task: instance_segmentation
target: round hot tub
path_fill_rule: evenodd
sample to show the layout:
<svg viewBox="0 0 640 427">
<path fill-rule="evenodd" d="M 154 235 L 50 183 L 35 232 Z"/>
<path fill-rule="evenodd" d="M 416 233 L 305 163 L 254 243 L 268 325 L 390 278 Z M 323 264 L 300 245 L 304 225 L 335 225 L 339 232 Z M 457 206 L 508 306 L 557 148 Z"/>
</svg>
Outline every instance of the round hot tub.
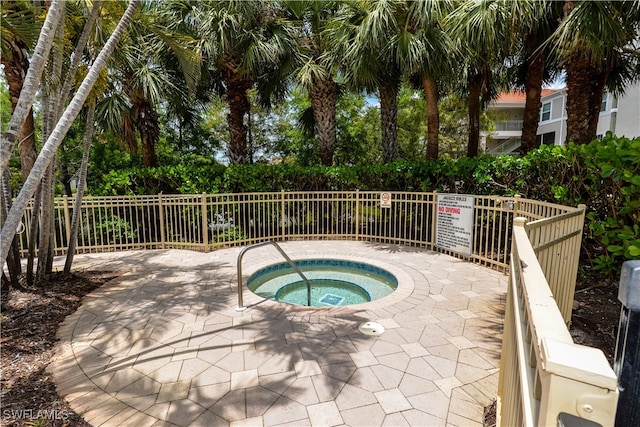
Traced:
<svg viewBox="0 0 640 427">
<path fill-rule="evenodd" d="M 296 261 L 296 265 L 303 273 L 308 280 L 309 286 L 289 264 L 285 262 L 268 266 L 257 271 L 250 276 L 247 283 L 248 288 L 256 294 L 264 298 L 286 303 L 302 305 L 308 305 L 309 289 L 311 298 L 311 306 L 320 307 L 329 307 L 344 306 L 363 303 L 382 298 L 394 292 L 398 286 L 398 282 L 395 276 L 384 269 L 368 264 L 352 261 L 329 259 L 310 259 Z"/>
</svg>

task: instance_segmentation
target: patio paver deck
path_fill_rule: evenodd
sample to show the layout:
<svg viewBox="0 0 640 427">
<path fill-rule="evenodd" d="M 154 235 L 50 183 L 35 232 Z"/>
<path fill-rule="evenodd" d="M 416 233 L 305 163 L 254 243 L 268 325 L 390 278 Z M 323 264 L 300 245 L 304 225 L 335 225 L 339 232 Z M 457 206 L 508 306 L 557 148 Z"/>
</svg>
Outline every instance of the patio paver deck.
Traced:
<svg viewBox="0 0 640 427">
<path fill-rule="evenodd" d="M 321 241 L 293 241 L 280 244 L 293 259 L 336 258 L 365 262 L 388 269 L 400 282 L 397 292 L 380 300 L 347 308 L 304 308 L 266 301 L 245 290 L 245 311 L 237 311 L 236 262 L 240 247 L 205 253 L 176 250 L 77 255 L 73 269 L 116 270 L 125 273 L 84 298 L 82 306 L 60 327 L 56 360 L 50 367 L 61 395 L 68 400 L 72 408 L 94 426 L 257 426 L 290 425 L 337 426 L 341 425 L 482 426 L 483 408 L 496 396 L 503 316 L 506 275 L 429 250 L 367 242 Z M 247 276 L 263 266 L 282 261 L 278 252 L 266 246 L 245 253 L 242 272 Z M 380 336 L 366 336 L 357 327 L 368 320 L 382 324 L 387 330 Z"/>
</svg>

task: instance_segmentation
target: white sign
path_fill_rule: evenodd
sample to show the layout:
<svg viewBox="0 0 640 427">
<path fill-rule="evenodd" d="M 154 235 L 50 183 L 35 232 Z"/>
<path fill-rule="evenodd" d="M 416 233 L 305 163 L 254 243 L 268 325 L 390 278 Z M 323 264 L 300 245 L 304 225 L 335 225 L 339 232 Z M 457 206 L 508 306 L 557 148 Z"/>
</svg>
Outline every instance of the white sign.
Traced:
<svg viewBox="0 0 640 427">
<path fill-rule="evenodd" d="M 436 217 L 436 246 L 443 249 L 462 254 L 467 256 L 471 256 L 473 247 L 474 205 L 474 196 L 455 194 L 437 194 Z"/>
<path fill-rule="evenodd" d="M 383 192 L 382 194 L 381 192 L 380 198 L 381 208 L 391 208 L 391 193 L 387 192 Z"/>
</svg>

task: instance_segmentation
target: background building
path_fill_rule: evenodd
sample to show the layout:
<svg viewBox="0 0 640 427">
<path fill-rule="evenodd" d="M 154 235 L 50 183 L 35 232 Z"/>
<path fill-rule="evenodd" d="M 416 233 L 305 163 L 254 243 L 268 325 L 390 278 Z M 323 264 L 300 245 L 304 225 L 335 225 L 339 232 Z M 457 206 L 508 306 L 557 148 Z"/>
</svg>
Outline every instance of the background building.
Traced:
<svg viewBox="0 0 640 427">
<path fill-rule="evenodd" d="M 521 143 L 522 126 L 525 103 L 525 92 L 512 91 L 500 94 L 494 101 L 489 104 L 488 109 L 497 112 L 498 118 L 495 123 L 496 128 L 494 132 L 482 134 L 485 153 L 492 155 L 511 154 L 518 154 Z M 606 92 L 603 98 L 597 130 L 597 136 L 602 137 L 608 130 L 617 135 L 632 138 L 640 136 L 640 81 L 628 88 L 624 95 L 616 97 Z M 566 143 L 566 88 L 561 89 L 543 89 L 541 97 L 541 110 L 537 133 L 538 137 L 538 144 L 562 145 Z"/>
</svg>

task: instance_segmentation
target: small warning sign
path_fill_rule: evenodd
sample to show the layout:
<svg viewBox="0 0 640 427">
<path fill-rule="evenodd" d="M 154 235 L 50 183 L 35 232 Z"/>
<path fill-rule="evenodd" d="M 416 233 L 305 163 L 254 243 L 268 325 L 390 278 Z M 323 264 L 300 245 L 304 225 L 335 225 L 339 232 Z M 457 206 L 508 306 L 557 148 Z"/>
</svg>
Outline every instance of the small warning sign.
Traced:
<svg viewBox="0 0 640 427">
<path fill-rule="evenodd" d="M 391 208 L 391 193 L 387 192 L 383 192 L 380 196 L 380 201 L 382 209 L 383 208 Z"/>
</svg>

